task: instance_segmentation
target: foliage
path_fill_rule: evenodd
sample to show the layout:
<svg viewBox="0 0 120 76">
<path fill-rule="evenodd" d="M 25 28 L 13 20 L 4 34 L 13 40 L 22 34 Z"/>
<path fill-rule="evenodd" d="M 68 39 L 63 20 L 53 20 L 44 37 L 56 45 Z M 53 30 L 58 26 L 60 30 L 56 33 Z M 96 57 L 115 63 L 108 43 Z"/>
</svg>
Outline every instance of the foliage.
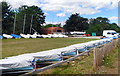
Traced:
<svg viewBox="0 0 120 76">
<path fill-rule="evenodd" d="M 101 36 L 103 32 L 103 30 L 114 30 L 118 32 L 120 32 L 120 27 L 117 27 L 119 26 L 115 23 L 110 23 L 109 19 L 107 18 L 102 17 L 98 17 L 94 19 L 90 19 L 84 18 L 80 16 L 78 15 L 80 14 L 75 13 L 77 14 L 72 14 L 68 20 L 67 20 L 65 25 L 64 26 L 65 31 L 69 32 L 74 31 L 86 31 L 88 35 L 89 34 L 92 34 L 92 32 L 96 32 L 97 35 Z"/>
<path fill-rule="evenodd" d="M 13 33 L 14 21 L 15 15 L 16 13 L 16 22 L 15 33 L 18 34 L 23 33 L 23 32 L 24 18 L 26 14 L 25 23 L 25 27 L 24 31 L 25 31 L 24 33 L 26 34 L 30 33 L 30 27 L 32 23 L 33 28 L 38 32 L 41 33 L 42 30 L 41 27 L 45 28 L 48 27 L 53 27 L 51 26 L 57 27 L 61 27 L 61 24 L 57 24 L 55 25 L 49 24 L 45 26 L 41 26 L 45 23 L 45 16 L 43 12 L 40 7 L 34 6 L 30 6 L 24 5 L 20 7 L 15 11 L 16 10 L 11 10 L 12 7 L 6 2 L 2 1 L 4 2 L 0 2 L 0 5 L 2 5 L 2 33 L 10 34 Z M 92 32 L 96 32 L 97 35 L 102 35 L 102 31 L 105 30 L 114 30 L 118 32 L 120 32 L 120 27 L 115 23 L 110 23 L 109 19 L 108 18 L 98 17 L 94 19 L 89 19 L 79 16 L 79 14 L 75 13 L 77 14 L 72 14 L 66 22 L 66 23 L 63 28 L 68 32 L 73 31 L 86 31 L 88 35 L 89 34 L 92 34 Z M 31 24 L 31 22 L 32 16 L 33 14 L 33 20 Z"/>
<path fill-rule="evenodd" d="M 60 27 L 60 24 L 48 24 L 44 26 L 42 26 L 43 28 L 54 27 Z"/>
<path fill-rule="evenodd" d="M 1 32 L 9 34 L 13 33 L 14 21 L 15 17 L 14 17 L 16 13 L 16 22 L 15 33 L 18 34 L 22 33 L 23 31 L 24 16 L 26 15 L 25 26 L 25 30 L 24 30 L 26 34 L 30 32 L 30 28 L 32 15 L 33 15 L 33 20 L 32 24 L 34 29 L 39 32 L 40 32 L 41 28 L 41 27 L 45 22 L 45 18 L 44 14 L 40 8 L 36 6 L 30 6 L 24 5 L 20 7 L 18 7 L 20 8 L 16 10 L 18 11 L 12 10 L 11 11 L 11 6 L 6 2 L 1 2 L 0 5 L 2 5 L 2 10 L 3 8 L 2 13 L 2 29 L 3 31 Z"/>
<path fill-rule="evenodd" d="M 103 30 L 114 30 L 118 32 L 120 32 L 120 28 L 118 27 L 116 23 L 111 23 L 113 24 L 109 23 L 110 21 L 106 18 L 99 17 L 95 19 L 90 19 L 89 22 L 89 29 L 86 31 L 88 35 L 88 33 L 91 34 L 93 33 L 91 32 L 96 32 L 98 36 L 101 36 L 103 32 Z"/>
<path fill-rule="evenodd" d="M 103 31 L 103 26 L 102 28 L 100 24 L 96 24 L 96 25 L 90 28 L 86 31 L 88 35 L 89 34 L 92 34 L 92 32 L 96 32 L 97 35 L 101 35 Z"/>
<path fill-rule="evenodd" d="M 32 16 L 33 14 L 33 23 L 32 21 L 33 28 L 39 32 L 40 32 L 41 27 L 43 24 L 44 22 L 45 24 L 45 18 L 44 14 L 40 8 L 36 6 L 29 6 L 23 5 L 25 6 L 21 6 L 18 11 L 17 16 L 17 21 L 16 25 L 20 28 L 17 28 L 18 32 L 22 32 L 22 31 L 24 20 L 25 15 L 26 15 L 25 28 L 25 33 L 29 33 L 30 29 L 31 22 Z"/>
<path fill-rule="evenodd" d="M 13 32 L 13 28 L 14 18 L 14 13 L 15 12 L 11 11 L 11 6 L 6 2 L 1 2 L 0 5 L 2 5 L 2 9 L 5 9 L 3 10 L 2 11 L 2 33 L 12 34 L 11 33 Z"/>
<path fill-rule="evenodd" d="M 84 17 L 79 16 L 79 14 L 75 13 L 77 14 L 72 14 L 68 20 L 67 19 L 65 26 L 64 24 L 64 29 L 69 32 L 72 31 L 83 31 L 88 29 L 88 21 L 87 23 L 88 19 L 86 18 L 82 18 Z"/>
</svg>

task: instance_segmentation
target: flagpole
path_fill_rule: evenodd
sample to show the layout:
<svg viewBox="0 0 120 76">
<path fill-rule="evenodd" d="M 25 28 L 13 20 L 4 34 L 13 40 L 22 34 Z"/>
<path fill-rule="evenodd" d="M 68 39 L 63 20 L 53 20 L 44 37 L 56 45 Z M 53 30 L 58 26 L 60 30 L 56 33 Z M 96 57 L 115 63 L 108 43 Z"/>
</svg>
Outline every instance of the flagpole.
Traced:
<svg viewBox="0 0 120 76">
<path fill-rule="evenodd" d="M 16 19 L 16 15 L 15 13 L 14 23 L 13 34 L 15 33 L 15 29 Z"/>
<path fill-rule="evenodd" d="M 26 15 L 25 13 L 24 18 L 23 29 L 23 33 L 24 35 L 25 23 L 26 19 Z"/>
<path fill-rule="evenodd" d="M 59 19 L 59 15 L 58 17 L 58 22 L 57 29 L 58 31 Z"/>
<path fill-rule="evenodd" d="M 53 33 L 53 27 L 54 17 L 53 15 L 52 22 L 52 35 Z"/>
<path fill-rule="evenodd" d="M 33 16 L 32 14 L 31 22 L 30 31 L 30 35 L 31 33 L 32 26 L 33 20 Z"/>
</svg>

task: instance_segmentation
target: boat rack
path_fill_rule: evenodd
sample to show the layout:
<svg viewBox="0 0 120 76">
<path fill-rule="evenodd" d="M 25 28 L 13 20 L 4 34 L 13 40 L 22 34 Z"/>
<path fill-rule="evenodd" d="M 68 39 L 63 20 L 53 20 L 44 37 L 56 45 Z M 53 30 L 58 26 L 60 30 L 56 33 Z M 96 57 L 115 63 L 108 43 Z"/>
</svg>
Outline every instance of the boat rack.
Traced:
<svg viewBox="0 0 120 76">
<path fill-rule="evenodd" d="M 62 60 L 60 61 L 53 61 L 49 62 L 51 61 L 47 62 L 43 62 L 46 64 L 47 63 L 55 63 L 41 68 L 39 69 L 37 69 L 37 64 L 38 66 L 37 61 L 38 58 L 39 60 L 39 57 L 34 57 L 33 65 L 32 63 L 33 69 L 32 70 L 22 71 L 9 72 L 3 73 L 1 74 L 8 74 L 21 73 L 25 73 L 20 76 L 25 76 L 33 74 L 36 74 L 40 72 L 44 71 L 48 69 L 53 68 L 67 62 L 68 63 L 73 60 L 80 56 L 82 56 L 87 53 L 87 56 L 89 56 L 89 52 L 95 49 L 96 48 L 98 48 L 104 46 L 104 44 L 102 45 L 94 46 L 93 48 L 87 49 L 86 50 L 86 51 L 80 53 L 79 54 L 78 49 L 76 49 L 73 51 L 74 50 L 67 52 L 61 52 L 60 58 L 61 56 Z M 63 60 L 64 57 L 68 57 L 68 56 L 64 56 L 62 55 L 65 53 L 70 53 L 68 52 L 76 52 L 76 55 L 73 55 L 69 56 L 71 58 L 69 58 L 65 60 Z"/>
</svg>

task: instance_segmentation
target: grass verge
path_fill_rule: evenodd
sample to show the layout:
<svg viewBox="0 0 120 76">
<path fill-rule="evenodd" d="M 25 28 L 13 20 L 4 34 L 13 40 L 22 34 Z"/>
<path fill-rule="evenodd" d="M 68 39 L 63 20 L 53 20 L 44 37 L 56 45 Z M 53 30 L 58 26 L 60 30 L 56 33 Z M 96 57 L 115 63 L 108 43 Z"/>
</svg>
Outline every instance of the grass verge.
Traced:
<svg viewBox="0 0 120 76">
<path fill-rule="evenodd" d="M 92 52 L 90 52 L 90 56 L 84 55 L 85 56 L 81 56 L 76 59 L 72 61 L 70 61 L 69 65 L 66 63 L 52 69 L 50 69 L 40 73 L 38 74 L 47 74 L 45 73 L 50 74 L 90 74 L 92 69 L 93 64 L 93 60 L 94 58 Z"/>
<path fill-rule="evenodd" d="M 118 45 L 116 49 L 114 51 L 110 52 L 110 54 L 106 57 L 103 59 L 103 62 L 101 66 L 99 66 L 97 70 L 93 69 L 92 66 L 93 68 L 93 63 L 94 61 L 93 52 L 90 52 L 90 56 L 86 56 L 86 55 L 79 57 L 73 61 L 70 61 L 70 63 L 68 66 L 67 63 L 63 64 L 59 66 L 45 71 L 40 73 L 38 73 L 38 75 L 41 74 L 118 74 L 118 52 L 120 52 L 119 47 L 120 49 L 120 45 Z"/>
<path fill-rule="evenodd" d="M 51 49 L 59 48 L 74 44 L 79 43 L 87 42 L 92 40 L 96 40 L 97 39 L 92 39 L 78 38 L 49 38 L 43 39 L 45 38 L 41 38 L 37 39 L 3 39 L 2 42 L 2 58 L 13 56 L 20 55 L 18 54 L 33 53 L 43 51 Z"/>
</svg>

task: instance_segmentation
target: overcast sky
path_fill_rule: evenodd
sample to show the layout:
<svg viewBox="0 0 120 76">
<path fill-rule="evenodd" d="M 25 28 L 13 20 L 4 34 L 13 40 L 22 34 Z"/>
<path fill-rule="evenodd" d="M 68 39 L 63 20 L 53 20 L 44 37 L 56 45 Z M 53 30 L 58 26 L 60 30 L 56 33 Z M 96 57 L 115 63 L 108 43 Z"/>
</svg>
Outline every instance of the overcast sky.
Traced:
<svg viewBox="0 0 120 76">
<path fill-rule="evenodd" d="M 105 17 L 109 18 L 111 23 L 114 22 L 118 24 L 118 3 L 120 0 L 3 0 L 5 1 L 9 3 L 12 7 L 14 9 L 19 9 L 17 8 L 23 5 L 27 5 L 30 6 L 34 5 L 40 7 L 42 9 L 46 16 L 46 23 L 60 23 L 60 22 L 64 23 L 68 18 L 71 14 L 75 13 L 79 13 L 80 15 L 81 16 L 87 18 Z M 2 0 L 0 0 L 1 2 Z"/>
</svg>

